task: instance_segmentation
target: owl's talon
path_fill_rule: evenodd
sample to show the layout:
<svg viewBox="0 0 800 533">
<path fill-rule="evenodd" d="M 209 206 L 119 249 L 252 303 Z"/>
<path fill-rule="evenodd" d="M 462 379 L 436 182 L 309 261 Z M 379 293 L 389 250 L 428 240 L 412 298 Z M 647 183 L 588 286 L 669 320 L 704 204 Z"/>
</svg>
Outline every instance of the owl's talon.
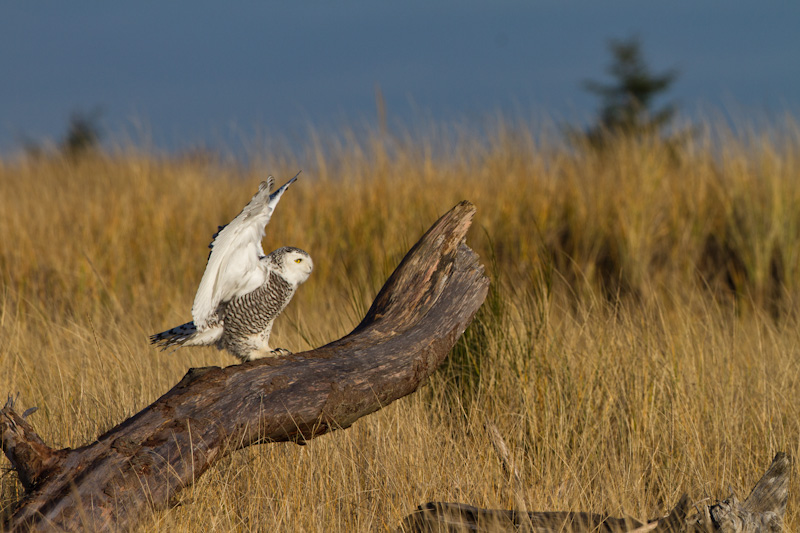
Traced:
<svg viewBox="0 0 800 533">
<path fill-rule="evenodd" d="M 289 350 L 284 348 L 277 348 L 273 350 L 272 349 L 271 354 L 274 356 L 278 356 L 289 355 L 293 353 Z"/>
</svg>

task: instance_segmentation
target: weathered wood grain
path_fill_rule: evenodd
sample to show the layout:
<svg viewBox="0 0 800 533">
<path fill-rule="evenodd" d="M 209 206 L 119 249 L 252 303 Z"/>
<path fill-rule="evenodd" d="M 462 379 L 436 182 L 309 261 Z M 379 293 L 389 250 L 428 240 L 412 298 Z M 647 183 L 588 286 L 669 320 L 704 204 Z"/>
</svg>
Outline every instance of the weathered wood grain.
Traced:
<svg viewBox="0 0 800 533">
<path fill-rule="evenodd" d="M 406 256 L 379 293 L 362 322 L 350 335 L 315 350 L 273 359 L 264 359 L 226 368 L 212 367 L 191 369 L 179 383 L 151 405 L 83 447 L 55 451 L 47 447 L 10 405 L 0 411 L 3 450 L 12 462 L 28 492 L 6 526 L 9 530 L 114 530 L 131 528 L 148 508 L 166 508 L 181 489 L 191 484 L 226 453 L 258 443 L 293 441 L 301 444 L 328 431 L 346 428 L 361 418 L 416 390 L 442 362 L 485 299 L 489 284 L 476 255 L 463 243 L 476 208 L 463 201 L 436 222 Z"/>
</svg>

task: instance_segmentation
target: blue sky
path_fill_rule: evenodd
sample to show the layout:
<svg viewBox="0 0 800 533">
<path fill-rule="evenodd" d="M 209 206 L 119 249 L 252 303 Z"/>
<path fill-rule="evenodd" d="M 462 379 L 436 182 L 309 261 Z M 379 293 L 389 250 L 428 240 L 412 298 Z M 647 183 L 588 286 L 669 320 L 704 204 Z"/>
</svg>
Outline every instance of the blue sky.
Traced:
<svg viewBox="0 0 800 533">
<path fill-rule="evenodd" d="M 59 139 L 72 111 L 102 109 L 102 127 L 111 141 L 147 137 L 157 149 L 168 151 L 200 146 L 236 151 L 258 135 L 304 137 L 310 125 L 323 128 L 375 121 L 375 86 L 380 86 L 392 121 L 411 125 L 422 117 L 441 121 L 478 122 L 495 112 L 573 122 L 590 119 L 598 100 L 580 87 L 585 78 L 602 79 L 609 60 L 607 39 L 640 35 L 648 62 L 656 72 L 676 67 L 681 73 L 669 95 L 689 118 L 720 111 L 741 120 L 769 120 L 788 111 L 800 118 L 800 1 L 646 1 L 551 0 L 511 1 L 304 2 L 88 2 L 38 1 L 5 3 L 0 8 L 0 110 L 0 156 L 18 151 L 23 138 L 39 141 Z"/>
</svg>

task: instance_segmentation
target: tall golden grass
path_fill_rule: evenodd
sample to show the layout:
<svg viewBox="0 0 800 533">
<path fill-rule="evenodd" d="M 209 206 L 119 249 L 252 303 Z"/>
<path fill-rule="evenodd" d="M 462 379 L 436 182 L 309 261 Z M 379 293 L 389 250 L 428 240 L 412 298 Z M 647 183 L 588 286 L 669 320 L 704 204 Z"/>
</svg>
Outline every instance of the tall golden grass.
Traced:
<svg viewBox="0 0 800 533">
<path fill-rule="evenodd" d="M 602 152 L 541 141 L 548 137 L 524 126 L 498 125 L 489 133 L 396 138 L 377 134 L 361 141 L 354 136 L 317 140 L 298 156 L 273 153 L 248 166 L 203 159 L 161 157 L 131 149 L 72 160 L 57 157 L 13 158 L 0 162 L 0 390 L 17 396 L 20 407 L 39 406 L 31 420 L 46 442 L 58 447 L 82 445 L 150 403 L 179 380 L 189 367 L 234 364 L 234 358 L 210 348 L 163 353 L 148 346 L 147 335 L 188 320 L 193 295 L 203 270 L 211 234 L 239 211 L 268 172 L 287 179 L 302 167 L 301 179 L 284 197 L 268 229 L 264 249 L 293 244 L 310 252 L 317 268 L 275 327 L 276 344 L 297 351 L 321 345 L 350 331 L 405 251 L 437 217 L 464 198 L 479 208 L 468 242 L 481 255 L 493 280 L 492 292 L 478 317 L 429 386 L 344 430 L 313 440 L 305 447 L 283 444 L 255 446 L 225 459 L 181 495 L 178 505 L 144 518 L 141 530 L 200 531 L 366 531 L 391 529 L 420 503 L 431 500 L 460 501 L 483 507 L 514 507 L 515 487 L 495 454 L 483 425 L 494 423 L 508 443 L 524 484 L 520 495 L 529 509 L 594 511 L 645 518 L 663 514 L 685 491 L 697 498 L 726 496 L 732 486 L 742 498 L 781 449 L 797 457 L 800 446 L 800 127 L 789 125 L 739 135 L 712 124 L 685 145 L 669 145 L 654 139 L 620 141 Z M 0 517 L 7 516 L 22 493 L 13 473 L 3 473 Z M 800 528 L 796 480 L 786 518 L 789 531 Z"/>
</svg>

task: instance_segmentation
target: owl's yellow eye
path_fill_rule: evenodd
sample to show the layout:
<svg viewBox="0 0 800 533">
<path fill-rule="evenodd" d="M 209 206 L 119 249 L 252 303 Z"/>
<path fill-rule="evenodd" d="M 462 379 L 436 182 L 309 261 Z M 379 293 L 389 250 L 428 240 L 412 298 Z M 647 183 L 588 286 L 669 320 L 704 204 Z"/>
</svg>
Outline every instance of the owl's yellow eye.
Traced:
<svg viewBox="0 0 800 533">
<path fill-rule="evenodd" d="M 301 258 L 297 258 L 296 260 L 295 258 L 295 263 L 301 263 L 302 261 L 302 259 Z"/>
</svg>

